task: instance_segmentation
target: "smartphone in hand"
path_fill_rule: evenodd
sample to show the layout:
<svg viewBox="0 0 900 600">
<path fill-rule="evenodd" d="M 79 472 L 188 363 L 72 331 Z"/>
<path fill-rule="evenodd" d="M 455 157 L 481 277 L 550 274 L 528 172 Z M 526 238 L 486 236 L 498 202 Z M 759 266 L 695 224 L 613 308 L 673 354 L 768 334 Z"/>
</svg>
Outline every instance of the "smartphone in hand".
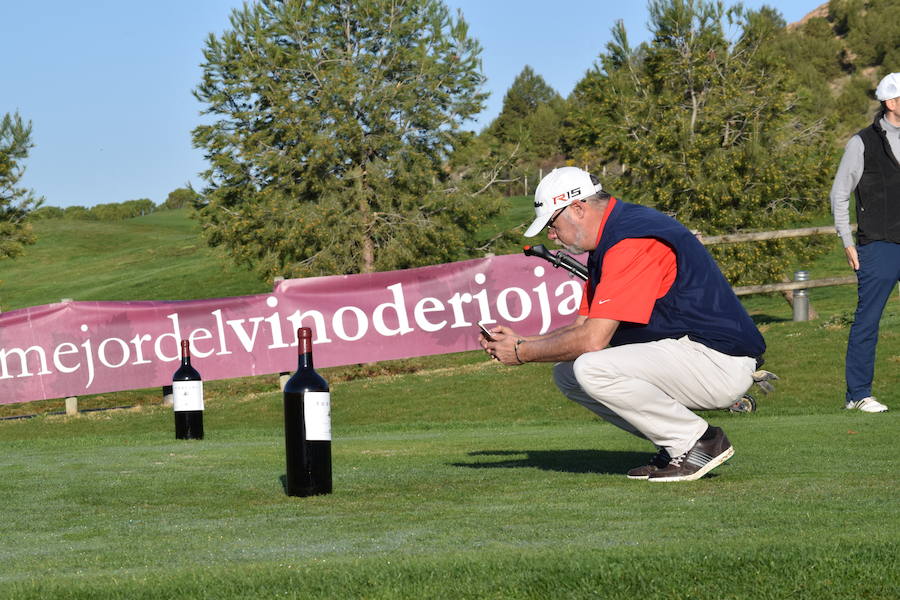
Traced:
<svg viewBox="0 0 900 600">
<path fill-rule="evenodd" d="M 481 332 L 481 335 L 487 340 L 492 342 L 497 340 L 491 335 L 491 334 L 483 325 L 479 323 L 478 326 Z"/>
</svg>

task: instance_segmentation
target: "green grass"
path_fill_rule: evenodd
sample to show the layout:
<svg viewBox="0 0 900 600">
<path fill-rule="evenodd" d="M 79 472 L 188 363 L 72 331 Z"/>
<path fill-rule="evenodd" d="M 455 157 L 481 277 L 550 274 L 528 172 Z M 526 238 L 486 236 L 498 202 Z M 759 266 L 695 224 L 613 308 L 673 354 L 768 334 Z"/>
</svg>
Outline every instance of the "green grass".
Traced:
<svg viewBox="0 0 900 600">
<path fill-rule="evenodd" d="M 213 393 L 208 397 L 204 441 L 177 442 L 170 410 L 157 407 L 0 423 L 0 493 L 6 517 L 0 525 L 0 598 L 242 598 L 318 596 L 332 598 L 895 598 L 898 592 L 894 563 L 900 531 L 895 497 L 900 461 L 892 450 L 897 414 L 871 415 L 841 412 L 827 382 L 815 381 L 800 395 L 791 394 L 792 375 L 755 415 L 706 414 L 714 423 L 725 427 L 738 452 L 710 478 L 687 484 L 660 485 L 626 480 L 623 471 L 647 459 L 651 448 L 571 404 L 552 389 L 547 364 L 505 369 L 482 360 L 453 368 L 348 381 L 333 385 L 334 495 L 303 499 L 285 497 L 280 481 L 284 465 L 280 394 L 272 390 L 236 397 Z M 802 351 L 818 344 L 798 337 Z"/>
<path fill-rule="evenodd" d="M 843 352 L 856 295 L 851 285 L 810 291 L 819 320 L 792 323 L 790 306 L 777 294 L 745 299 L 769 344 L 766 367 L 782 376 L 773 395 L 758 395 L 760 412 L 744 416 L 712 411 L 704 416 L 725 429 L 736 448 L 735 457 L 700 482 L 658 485 L 624 478 L 624 471 L 650 458 L 651 446 L 608 425 L 563 398 L 552 386 L 549 364 L 506 368 L 469 353 L 321 370 L 332 385 L 335 494 L 305 499 L 285 497 L 280 481 L 284 467 L 281 400 L 275 375 L 206 383 L 205 441 L 176 442 L 171 410 L 160 406 L 157 389 L 82 398 L 97 407 L 137 403 L 137 408 L 0 422 L 0 491 L 4 512 L 0 527 L 0 598 L 462 598 L 725 598 L 894 599 L 900 597 L 896 564 L 900 526 L 896 497 L 900 460 L 892 448 L 899 423 L 900 297 L 891 298 L 882 325 L 875 392 L 894 409 L 878 416 L 842 411 Z M 68 272 L 70 297 L 96 299 L 76 285 L 103 290 L 102 276 L 85 273 L 98 259 L 87 250 Z M 814 278 L 847 273 L 839 249 L 808 268 Z M 219 270 L 198 297 L 220 295 L 222 263 L 197 245 L 195 254 Z M 190 243 L 192 224 L 161 214 L 171 235 Z M 127 223 L 107 243 L 152 239 L 162 233 L 132 234 L 138 223 Z M 1 407 L 6 411 L 56 409 L 50 402 Z M 61 229 L 57 240 L 43 240 L 51 251 L 66 252 Z M 2 263 L 3 292 L 10 286 L 9 265 Z M 245 294 L 268 289 L 249 280 Z"/>
<path fill-rule="evenodd" d="M 3 311 L 57 302 L 64 298 L 76 300 L 181 300 L 244 295 L 271 291 L 271 286 L 246 269 L 236 267 L 216 251 L 209 248 L 199 237 L 199 224 L 187 218 L 187 209 L 163 211 L 120 222 L 77 221 L 56 219 L 35 222 L 34 227 L 38 242 L 27 248 L 24 256 L 14 260 L 0 261 L 0 305 Z"/>
</svg>

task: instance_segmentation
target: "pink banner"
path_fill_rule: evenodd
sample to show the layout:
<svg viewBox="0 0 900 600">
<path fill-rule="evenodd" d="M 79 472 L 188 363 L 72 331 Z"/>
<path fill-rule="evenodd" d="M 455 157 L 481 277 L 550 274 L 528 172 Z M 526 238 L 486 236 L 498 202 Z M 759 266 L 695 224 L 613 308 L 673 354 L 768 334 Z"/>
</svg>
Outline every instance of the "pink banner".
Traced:
<svg viewBox="0 0 900 600">
<path fill-rule="evenodd" d="M 508 255 L 392 272 L 289 280 L 278 283 L 272 293 L 241 297 L 171 302 L 68 302 L 28 308 L 0 314 L 0 404 L 22 402 L 168 385 L 179 361 L 179 340 L 190 339 L 194 365 L 206 380 L 292 371 L 296 366 L 296 328 L 304 326 L 312 327 L 316 367 L 324 367 L 464 351 L 478 348 L 477 322 L 509 324 L 523 334 L 541 333 L 570 321 L 580 302 L 582 282 L 532 256 Z"/>
</svg>

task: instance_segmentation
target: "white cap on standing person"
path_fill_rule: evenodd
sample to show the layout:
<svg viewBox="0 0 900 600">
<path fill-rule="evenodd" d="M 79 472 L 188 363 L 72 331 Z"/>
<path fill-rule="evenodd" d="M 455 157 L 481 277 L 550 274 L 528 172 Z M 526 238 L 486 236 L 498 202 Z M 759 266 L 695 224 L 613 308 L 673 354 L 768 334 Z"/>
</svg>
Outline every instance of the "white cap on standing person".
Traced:
<svg viewBox="0 0 900 600">
<path fill-rule="evenodd" d="M 880 101 L 884 101 L 900 97 L 900 73 L 890 73 L 881 80 L 876 89 L 875 94 L 876 98 Z"/>
<path fill-rule="evenodd" d="M 592 183 L 590 174 L 578 167 L 562 167 L 553 170 L 541 180 L 536 190 L 534 202 L 536 217 L 524 234 L 525 237 L 532 237 L 540 233 L 557 210 L 570 204 L 575 201 L 587 198 L 602 190 L 602 185 Z"/>
</svg>

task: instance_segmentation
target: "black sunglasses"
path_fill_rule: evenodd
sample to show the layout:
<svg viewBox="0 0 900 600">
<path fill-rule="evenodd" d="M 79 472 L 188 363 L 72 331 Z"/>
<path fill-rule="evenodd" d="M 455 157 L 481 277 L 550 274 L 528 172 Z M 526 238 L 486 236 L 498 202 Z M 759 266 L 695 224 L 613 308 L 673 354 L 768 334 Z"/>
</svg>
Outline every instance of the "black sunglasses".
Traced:
<svg viewBox="0 0 900 600">
<path fill-rule="evenodd" d="M 547 230 L 553 227 L 555 222 L 559 217 L 570 205 L 566 205 L 568 206 L 563 207 L 558 213 L 549 220 L 546 226 Z"/>
</svg>

